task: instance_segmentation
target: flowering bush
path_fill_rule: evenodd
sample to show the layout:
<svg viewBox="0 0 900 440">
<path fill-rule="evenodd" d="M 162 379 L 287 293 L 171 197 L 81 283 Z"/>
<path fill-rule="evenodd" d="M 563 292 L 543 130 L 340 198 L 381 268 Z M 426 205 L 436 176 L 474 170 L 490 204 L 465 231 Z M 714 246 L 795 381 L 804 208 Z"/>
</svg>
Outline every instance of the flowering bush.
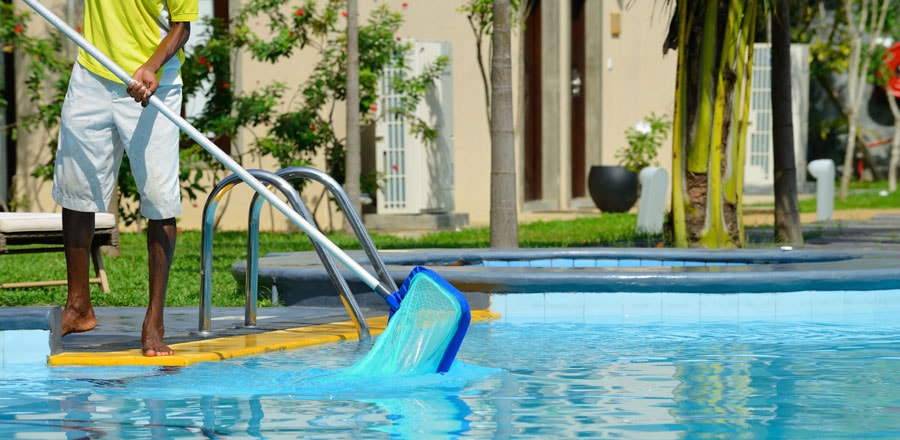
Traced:
<svg viewBox="0 0 900 440">
<path fill-rule="evenodd" d="M 249 134 L 246 148 L 237 148 L 231 153 L 240 163 L 246 155 L 274 157 L 282 167 L 309 164 L 313 156 L 323 153 L 327 163 L 327 172 L 339 182 L 344 183 L 345 139 L 335 132 L 333 117 L 335 105 L 346 98 L 346 55 L 345 0 L 329 1 L 320 6 L 316 0 L 252 0 L 245 2 L 228 23 L 212 19 L 205 43 L 193 47 L 182 67 L 185 100 L 204 95 L 207 103 L 201 114 L 189 120 L 200 132 L 212 134 L 214 143 L 228 142 L 244 129 Z M 403 56 L 410 47 L 396 36 L 403 19 L 402 15 L 382 6 L 376 8 L 359 28 L 360 74 L 360 118 L 362 127 L 371 124 L 377 117 L 402 116 L 410 132 L 429 142 L 437 137 L 435 130 L 412 113 L 431 84 L 447 67 L 449 60 L 443 57 L 437 59 L 420 75 L 399 75 L 392 82 L 393 88 L 405 96 L 391 108 L 378 108 L 378 85 L 385 67 L 403 65 Z M 0 42 L 4 50 L 21 52 L 29 63 L 26 68 L 25 95 L 37 105 L 35 114 L 22 116 L 7 129 L 15 131 L 17 127 L 45 130 L 49 135 L 50 159 L 32 172 L 33 176 L 46 180 L 52 180 L 60 111 L 74 58 L 63 49 L 64 37 L 55 30 L 38 37 L 27 36 L 28 12 L 17 12 L 12 5 L 0 2 Z M 236 83 L 233 61 L 241 53 L 247 53 L 255 60 L 274 63 L 298 54 L 303 47 L 317 50 L 319 59 L 310 77 L 295 84 L 276 82 L 261 85 L 256 89 L 237 92 L 232 85 Z M 224 168 L 202 148 L 184 135 L 180 157 L 182 190 L 189 201 L 208 191 L 202 181 L 211 172 L 214 181 Z M 120 169 L 118 185 L 120 219 L 128 224 L 139 219 L 139 199 L 126 156 Z M 363 191 L 374 193 L 378 176 L 358 176 Z M 6 105 L 0 95 L 0 109 Z M 267 26 L 257 26 L 262 20 Z"/>
<path fill-rule="evenodd" d="M 655 160 L 659 149 L 667 137 L 672 126 L 672 122 L 667 115 L 657 116 L 654 112 L 645 117 L 634 126 L 627 129 L 625 133 L 628 143 L 628 147 L 622 149 L 616 154 L 619 164 L 634 172 L 639 172 L 644 168 L 656 164 Z"/>
<path fill-rule="evenodd" d="M 328 173 L 340 183 L 344 183 L 345 139 L 334 131 L 334 107 L 337 102 L 345 100 L 346 94 L 346 2 L 342 0 L 329 1 L 321 5 L 315 0 L 296 2 L 285 0 L 253 0 L 244 4 L 228 25 L 213 21 L 207 42 L 195 47 L 183 66 L 186 98 L 201 93 L 208 96 L 206 108 L 194 122 L 203 131 L 233 138 L 240 129 L 249 129 L 253 139 L 246 154 L 272 156 L 283 167 L 309 164 L 313 156 L 324 153 Z M 392 80 L 392 87 L 405 97 L 395 106 L 378 110 L 379 81 L 385 68 L 398 64 L 403 68 L 403 56 L 411 47 L 396 36 L 404 16 L 383 5 L 374 9 L 365 23 L 359 25 L 359 109 L 361 125 L 368 126 L 377 118 L 391 114 L 403 117 L 410 132 L 427 141 L 435 139 L 438 133 L 412 113 L 431 84 L 446 68 L 449 61 L 446 57 L 437 58 L 421 75 L 399 75 Z M 319 58 L 310 77 L 295 86 L 276 81 L 245 93 L 237 93 L 228 85 L 235 82 L 230 60 L 240 51 L 245 51 L 256 61 L 275 63 L 298 54 L 301 49 L 316 50 Z M 267 22 L 264 34 L 254 32 L 251 23 Z M 201 84 L 213 84 L 208 90 L 201 90 Z M 370 176 L 356 176 L 370 183 Z"/>
</svg>

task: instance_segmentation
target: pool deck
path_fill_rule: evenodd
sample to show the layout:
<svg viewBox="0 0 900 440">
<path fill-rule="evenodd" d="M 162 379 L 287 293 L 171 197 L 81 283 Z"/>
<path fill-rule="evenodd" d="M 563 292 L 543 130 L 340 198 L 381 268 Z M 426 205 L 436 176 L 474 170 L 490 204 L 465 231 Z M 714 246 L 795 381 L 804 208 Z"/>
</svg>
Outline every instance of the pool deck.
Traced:
<svg viewBox="0 0 900 440">
<path fill-rule="evenodd" d="M 93 331 L 65 336 L 56 350 L 60 352 L 49 357 L 50 365 L 146 365 L 177 366 L 334 341 L 357 339 L 357 332 L 343 307 L 290 306 L 259 308 L 256 328 L 243 327 L 244 308 L 214 308 L 212 312 L 212 335 L 198 334 L 199 312 L 197 307 L 166 308 L 166 342 L 175 349 L 176 355 L 171 357 L 147 358 L 140 354 L 140 331 L 144 308 L 99 307 L 95 309 L 99 325 Z M 866 267 L 890 278 L 900 264 L 900 214 L 891 212 L 860 219 L 844 219 L 804 224 L 803 228 L 810 238 L 796 250 L 796 255 L 843 254 L 863 257 L 852 264 L 824 263 L 819 273 L 834 273 L 837 267 L 861 268 Z M 752 250 L 731 251 L 762 255 L 784 253 L 771 245 L 771 228 L 749 228 L 748 235 Z M 361 303 L 373 336 L 377 335 L 386 325 L 385 307 Z M 496 317 L 485 310 L 487 304 L 477 297 L 473 303 L 473 321 L 492 319 Z M 604 252 L 684 252 L 672 249 L 608 249 Z M 456 267 L 445 267 L 438 270 L 452 283 Z M 3 319 L 17 314 L 17 308 L 0 308 Z M 490 278 L 498 277 L 493 270 L 481 268 L 479 272 Z M 53 308 L 34 308 L 41 314 Z M 10 361 L 10 353 L 6 353 L 6 362 Z M 53 328 L 48 322 L 47 331 Z"/>
</svg>

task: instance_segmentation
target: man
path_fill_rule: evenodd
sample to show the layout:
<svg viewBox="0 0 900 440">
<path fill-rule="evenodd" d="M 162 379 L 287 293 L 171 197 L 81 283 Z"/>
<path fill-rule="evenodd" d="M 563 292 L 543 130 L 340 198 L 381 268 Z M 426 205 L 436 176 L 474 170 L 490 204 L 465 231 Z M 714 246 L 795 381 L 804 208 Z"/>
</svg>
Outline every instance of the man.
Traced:
<svg viewBox="0 0 900 440">
<path fill-rule="evenodd" d="M 142 351 L 145 356 L 166 356 L 174 353 L 164 342 L 164 324 L 163 313 L 168 277 L 176 240 L 175 217 L 181 213 L 179 177 L 178 128 L 152 107 L 147 107 L 150 96 L 154 94 L 176 112 L 180 112 L 182 47 L 190 35 L 190 23 L 198 19 L 198 0 L 85 0 L 83 36 L 127 72 L 133 72 L 134 81 L 126 86 L 96 60 L 83 50 L 79 52 L 63 106 L 52 196 L 63 209 L 63 236 L 67 263 L 68 297 L 62 316 L 62 335 L 91 330 L 96 326 L 89 285 L 89 259 L 94 230 L 94 213 L 106 210 L 110 202 L 123 152 L 128 155 L 141 198 L 141 212 L 147 219 L 147 242 L 149 274 L 149 302 L 142 328 Z"/>
</svg>

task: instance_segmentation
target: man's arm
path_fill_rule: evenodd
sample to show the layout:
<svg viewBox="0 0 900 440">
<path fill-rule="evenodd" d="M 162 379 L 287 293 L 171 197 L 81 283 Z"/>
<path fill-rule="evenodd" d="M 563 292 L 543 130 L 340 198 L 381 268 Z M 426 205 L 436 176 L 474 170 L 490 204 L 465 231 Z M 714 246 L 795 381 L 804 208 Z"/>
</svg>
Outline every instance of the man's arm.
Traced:
<svg viewBox="0 0 900 440">
<path fill-rule="evenodd" d="M 141 102 L 143 106 L 147 106 L 149 98 L 159 86 L 157 76 L 158 70 L 187 42 L 190 35 L 190 22 L 173 22 L 168 32 L 149 59 L 132 74 L 135 80 L 127 86 L 127 91 L 137 102 Z"/>
</svg>

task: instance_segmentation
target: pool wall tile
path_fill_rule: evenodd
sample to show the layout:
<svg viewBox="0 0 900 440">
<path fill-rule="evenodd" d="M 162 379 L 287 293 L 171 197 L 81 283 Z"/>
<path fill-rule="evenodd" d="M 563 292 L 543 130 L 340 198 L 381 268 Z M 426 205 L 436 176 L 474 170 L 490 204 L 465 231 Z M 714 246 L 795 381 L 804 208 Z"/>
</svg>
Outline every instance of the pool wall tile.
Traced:
<svg viewBox="0 0 900 440">
<path fill-rule="evenodd" d="M 507 317 L 512 319 L 521 318 L 535 318 L 543 320 L 545 316 L 545 312 L 546 302 L 545 298 L 546 294 L 517 294 L 507 295 Z"/>
<path fill-rule="evenodd" d="M 873 318 L 879 322 L 896 322 L 898 314 L 900 316 L 900 301 L 898 301 L 898 297 L 900 297 L 900 291 L 894 290 L 887 291 L 878 291 L 874 293 L 875 297 L 875 310 Z"/>
<path fill-rule="evenodd" d="M 640 267 L 641 265 L 641 260 L 637 259 L 620 259 L 618 262 L 618 267 Z"/>
<path fill-rule="evenodd" d="M 671 322 L 698 321 L 701 317 L 700 310 L 700 295 L 687 293 L 661 293 L 662 309 L 662 321 Z"/>
<path fill-rule="evenodd" d="M 775 318 L 776 314 L 776 295 L 772 293 L 742 293 L 738 295 L 738 306 L 739 318 L 741 321 L 764 320 L 771 320 Z"/>
<path fill-rule="evenodd" d="M 808 291 L 799 291 L 797 292 L 785 292 L 777 295 L 776 304 L 776 320 L 807 320 L 811 319 L 811 310 L 813 297 L 813 293 Z"/>
<path fill-rule="evenodd" d="M 2 365 L 23 364 L 46 364 L 48 356 L 51 354 L 50 345 L 50 330 L 5 330 L 0 333 L 0 352 L 2 352 Z"/>
<path fill-rule="evenodd" d="M 641 261 L 641 266 L 644 267 L 660 267 L 663 265 L 661 260 L 645 259 Z"/>
<path fill-rule="evenodd" d="M 594 259 L 576 259 L 574 260 L 573 261 L 573 267 L 576 268 L 597 267 L 596 260 Z"/>
<path fill-rule="evenodd" d="M 585 314 L 584 318 L 586 322 L 599 323 L 622 323 L 624 316 L 624 302 L 625 294 L 618 292 L 613 292 L 609 293 L 593 293 L 585 295 Z"/>
<path fill-rule="evenodd" d="M 700 320 L 705 321 L 739 320 L 739 296 L 736 294 L 704 294 L 700 296 Z"/>
<path fill-rule="evenodd" d="M 595 293 L 591 292 L 552 292 L 537 294 L 491 294 L 491 310 L 506 319 L 546 322 L 553 321 L 603 323 L 684 322 L 721 321 L 760 321 L 895 322 L 900 310 L 900 290 L 880 291 L 825 291 L 718 293 L 628 292 Z"/>
<path fill-rule="evenodd" d="M 530 267 L 530 261 L 524 260 L 511 260 L 513 261 L 509 261 L 509 267 Z"/>
<path fill-rule="evenodd" d="M 827 320 L 828 318 L 841 317 L 847 312 L 856 313 L 845 309 L 845 301 L 846 291 L 836 291 L 834 292 L 816 292 L 814 297 L 811 302 L 810 307 L 810 312 L 812 320 Z"/>
<path fill-rule="evenodd" d="M 637 322 L 660 321 L 662 318 L 662 293 L 629 293 L 623 299 L 623 305 L 624 321 Z"/>
<path fill-rule="evenodd" d="M 549 322 L 556 321 L 583 322 L 585 314 L 585 299 L 588 294 L 582 293 L 569 293 L 567 294 L 545 295 L 545 320 Z"/>
<path fill-rule="evenodd" d="M 844 297 L 844 316 L 846 321 L 856 322 L 861 321 L 866 322 L 874 320 L 877 315 L 876 312 L 878 305 L 875 292 L 871 291 L 846 291 Z"/>
<path fill-rule="evenodd" d="M 550 260 L 551 264 L 550 267 L 557 268 L 574 268 L 574 260 L 570 258 L 561 258 L 559 259 L 554 259 Z"/>
<path fill-rule="evenodd" d="M 530 261 L 530 267 L 540 267 L 544 268 L 551 267 L 551 264 L 552 260 L 550 259 L 536 259 Z"/>
<path fill-rule="evenodd" d="M 503 318 L 507 316 L 508 303 L 509 295 L 494 294 L 490 296 L 490 312 L 499 314 Z"/>
<path fill-rule="evenodd" d="M 619 260 L 611 259 L 599 259 L 595 261 L 595 267 L 602 268 L 613 268 L 620 267 Z"/>
</svg>

